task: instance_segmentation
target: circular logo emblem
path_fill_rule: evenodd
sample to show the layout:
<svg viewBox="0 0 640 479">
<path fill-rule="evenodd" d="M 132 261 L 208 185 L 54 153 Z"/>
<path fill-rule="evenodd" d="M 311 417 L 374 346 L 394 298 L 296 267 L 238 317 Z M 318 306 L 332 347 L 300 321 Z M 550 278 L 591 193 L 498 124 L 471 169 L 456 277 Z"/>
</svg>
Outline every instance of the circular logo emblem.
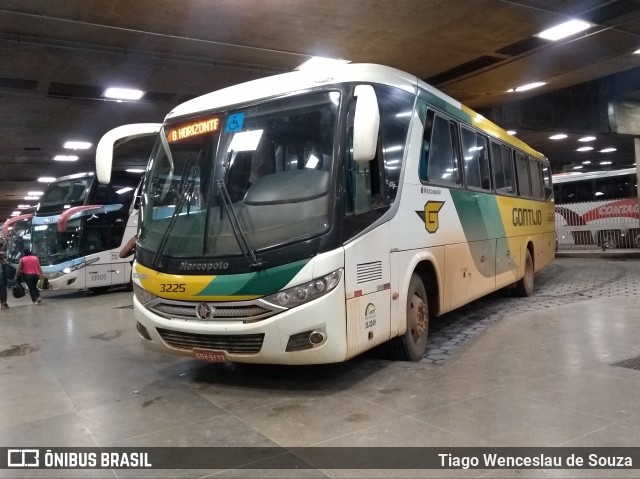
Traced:
<svg viewBox="0 0 640 479">
<path fill-rule="evenodd" d="M 212 318 L 213 316 L 213 311 L 209 304 L 205 302 L 201 302 L 196 308 L 196 313 L 197 317 L 201 320 L 208 320 Z"/>
</svg>

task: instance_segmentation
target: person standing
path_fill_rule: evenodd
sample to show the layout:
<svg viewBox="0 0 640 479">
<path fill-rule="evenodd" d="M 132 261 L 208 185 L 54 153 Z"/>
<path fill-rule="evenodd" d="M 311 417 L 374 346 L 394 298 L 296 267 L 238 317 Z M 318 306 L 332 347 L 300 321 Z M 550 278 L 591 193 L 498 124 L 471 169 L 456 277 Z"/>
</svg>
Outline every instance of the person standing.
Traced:
<svg viewBox="0 0 640 479">
<path fill-rule="evenodd" d="M 41 304 L 41 299 L 37 284 L 40 278 L 45 278 L 38 258 L 27 248 L 20 259 L 17 275 L 22 278 L 28 287 L 30 296 L 34 304 Z"/>
<path fill-rule="evenodd" d="M 0 310 L 9 309 L 9 305 L 7 303 L 7 288 L 11 279 L 11 273 L 15 273 L 16 270 L 10 271 L 11 266 L 6 262 L 5 257 L 5 253 L 0 251 Z"/>
</svg>

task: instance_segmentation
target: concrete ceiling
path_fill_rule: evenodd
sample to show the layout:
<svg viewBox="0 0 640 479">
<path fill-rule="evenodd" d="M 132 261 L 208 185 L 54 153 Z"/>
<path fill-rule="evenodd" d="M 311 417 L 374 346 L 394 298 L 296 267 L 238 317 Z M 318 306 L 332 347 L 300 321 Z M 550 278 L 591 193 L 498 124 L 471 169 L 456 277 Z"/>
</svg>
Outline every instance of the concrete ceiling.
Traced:
<svg viewBox="0 0 640 479">
<path fill-rule="evenodd" d="M 573 167 L 588 159 L 597 164 L 606 156 L 616 168 L 634 164 L 633 137 L 613 134 L 607 115 L 608 104 L 613 100 L 640 101 L 640 55 L 632 53 L 640 48 L 640 0 L 396 0 L 109 0 L 1 0 L 0 15 L 0 222 L 12 214 L 27 192 L 44 188 L 35 180 L 42 176 L 59 176 L 93 169 L 95 146 L 102 134 L 119 125 L 138 122 L 160 122 L 171 108 L 185 100 L 231 84 L 291 70 L 314 55 L 389 65 L 413 73 L 507 128 L 515 128 L 518 136 L 549 157 L 556 172 Z M 595 25 L 584 33 L 558 42 L 543 41 L 533 35 L 571 17 L 589 21 Z M 111 85 L 135 87 L 148 92 L 142 101 L 119 103 L 102 99 L 103 89 Z M 71 139 L 90 141 L 94 146 L 73 163 L 53 162 L 54 155 L 64 154 L 63 143 Z M 593 153 L 577 153 L 578 138 L 589 133 L 596 137 Z M 548 85 L 525 93 L 505 93 L 508 89 L 534 81 L 546 81 Z M 144 166 L 150 148 L 145 144 L 128 160 L 131 165 Z M 555 143 L 547 137 L 561 129 L 570 137 Z M 604 147 L 618 148 L 613 154 L 597 153 Z"/>
</svg>

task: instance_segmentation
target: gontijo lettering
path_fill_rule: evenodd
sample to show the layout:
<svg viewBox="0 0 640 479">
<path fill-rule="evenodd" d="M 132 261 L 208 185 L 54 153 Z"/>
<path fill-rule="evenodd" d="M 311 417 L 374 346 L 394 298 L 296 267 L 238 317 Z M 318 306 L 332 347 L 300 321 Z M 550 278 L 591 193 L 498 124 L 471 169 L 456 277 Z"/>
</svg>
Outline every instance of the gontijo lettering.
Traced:
<svg viewBox="0 0 640 479">
<path fill-rule="evenodd" d="M 216 131 L 219 129 L 219 118 L 210 118 L 185 125 L 181 125 L 168 131 L 167 134 L 167 138 L 168 142 L 174 142 L 191 137 Z"/>
<path fill-rule="evenodd" d="M 513 208 L 512 213 L 512 220 L 514 226 L 538 226 L 542 224 L 542 214 L 541 210 L 537 210 L 521 208 Z"/>
</svg>

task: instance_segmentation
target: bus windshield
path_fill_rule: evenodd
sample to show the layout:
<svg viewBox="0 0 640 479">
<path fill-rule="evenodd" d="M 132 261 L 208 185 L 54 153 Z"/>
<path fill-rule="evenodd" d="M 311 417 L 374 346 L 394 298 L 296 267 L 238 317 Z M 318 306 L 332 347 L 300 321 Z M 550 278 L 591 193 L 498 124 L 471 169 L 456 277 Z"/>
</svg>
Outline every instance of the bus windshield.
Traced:
<svg viewBox="0 0 640 479">
<path fill-rule="evenodd" d="M 93 178 L 90 175 L 78 178 L 59 180 L 49 185 L 40 200 L 41 206 L 57 206 L 66 204 L 75 205 L 83 203 L 87 195 Z"/>
<path fill-rule="evenodd" d="M 329 228 L 329 188 L 334 156 L 334 141 L 340 96 L 338 90 L 307 93 L 267 102 L 241 110 L 212 114 L 184 122 L 165 125 L 151 157 L 151 167 L 145 182 L 139 241 L 142 247 L 167 256 L 222 256 L 244 254 L 243 244 L 254 251 L 315 236 Z"/>
<path fill-rule="evenodd" d="M 32 250 L 43 266 L 56 264 L 119 247 L 124 234 L 135 189 L 140 181 L 140 174 L 117 171 L 112 174 L 111 184 L 103 185 L 94 180 L 94 173 L 88 173 L 60 179 L 48 186 L 44 193 L 32 222 Z M 61 229 L 58 224 L 64 211 L 71 215 L 63 222 L 65 226 Z M 94 207 L 89 209 L 77 209 L 85 205 Z"/>
<path fill-rule="evenodd" d="M 57 224 L 45 225 L 34 225 L 32 235 L 33 250 L 43 265 L 58 263 L 79 257 L 80 255 L 80 242 L 82 227 L 80 218 L 68 222 L 66 232 L 57 232 Z"/>
</svg>

